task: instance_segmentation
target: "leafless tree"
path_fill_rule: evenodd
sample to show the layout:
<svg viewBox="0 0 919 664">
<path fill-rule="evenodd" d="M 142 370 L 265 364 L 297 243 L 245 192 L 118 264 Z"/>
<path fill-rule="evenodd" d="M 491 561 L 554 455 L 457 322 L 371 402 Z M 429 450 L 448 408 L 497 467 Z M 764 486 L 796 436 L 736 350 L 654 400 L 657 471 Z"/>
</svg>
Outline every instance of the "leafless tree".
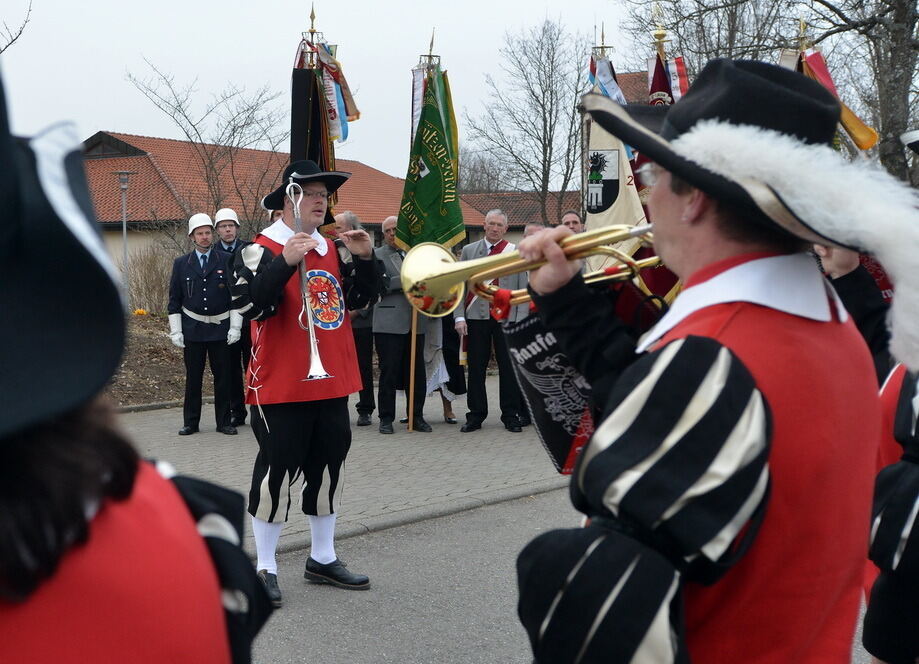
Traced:
<svg viewBox="0 0 919 664">
<path fill-rule="evenodd" d="M 277 151 L 289 135 L 286 111 L 276 104 L 280 95 L 263 86 L 251 94 L 231 83 L 201 106 L 196 81 L 186 84 L 177 83 L 174 76 L 161 70 L 147 60 L 151 73 L 146 79 L 128 73 L 128 80 L 177 126 L 192 146 L 207 193 L 203 200 L 190 191 L 181 192 L 189 209 L 214 211 L 227 205 L 228 197 L 235 194 L 242 202 L 242 209 L 238 209 L 244 237 L 250 237 L 264 225 L 264 213 L 260 206 L 261 199 L 286 164 Z M 265 150 L 256 167 L 241 165 L 242 150 Z"/>
<path fill-rule="evenodd" d="M 799 18 L 807 22 L 809 41 L 821 46 L 838 80 L 841 96 L 861 113 L 871 118 L 880 135 L 877 153 L 881 163 L 889 172 L 903 179 L 911 179 L 905 151 L 898 141 L 899 134 L 917 125 L 917 81 L 919 77 L 919 16 L 915 0 L 804 0 L 800 2 L 785 0 L 630 0 L 629 19 L 626 30 L 638 41 L 646 41 L 658 23 L 673 37 L 669 49 L 684 56 L 691 75 L 712 57 L 747 58 L 776 61 L 778 49 L 799 46 Z"/>
<path fill-rule="evenodd" d="M 489 193 L 511 189 L 512 179 L 507 172 L 507 168 L 497 159 L 486 152 L 476 150 L 469 146 L 460 146 L 458 189 L 459 193 Z"/>
<path fill-rule="evenodd" d="M 20 38 L 24 30 L 30 19 L 32 8 L 32 2 L 30 1 L 25 16 L 17 28 L 10 28 L 6 21 L 3 21 L 0 31 L 0 55 L 11 46 Z"/>
<path fill-rule="evenodd" d="M 465 115 L 471 140 L 476 149 L 502 166 L 502 179 L 516 189 L 536 191 L 540 203 L 543 222 L 560 217 L 562 197 L 549 197 L 551 190 L 566 191 L 577 182 L 581 155 L 580 126 L 577 102 L 586 87 L 586 55 L 590 49 L 586 37 L 569 33 L 560 22 L 545 20 L 542 24 L 516 34 L 506 33 L 499 57 L 502 80 L 497 81 L 490 75 L 485 76 L 489 97 L 480 116 Z"/>
</svg>

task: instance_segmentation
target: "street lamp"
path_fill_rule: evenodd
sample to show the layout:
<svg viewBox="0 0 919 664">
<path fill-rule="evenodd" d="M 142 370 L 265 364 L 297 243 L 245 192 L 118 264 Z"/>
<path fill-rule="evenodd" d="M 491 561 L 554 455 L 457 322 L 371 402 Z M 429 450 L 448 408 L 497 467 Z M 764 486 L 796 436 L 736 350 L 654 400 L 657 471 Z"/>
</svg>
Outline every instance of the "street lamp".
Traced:
<svg viewBox="0 0 919 664">
<path fill-rule="evenodd" d="M 127 193 L 129 176 L 137 172 L 125 171 L 114 172 L 118 177 L 121 193 L 122 225 L 123 253 L 123 284 L 126 301 L 130 296 L 129 287 L 130 283 L 128 267 L 127 221 Z"/>
</svg>

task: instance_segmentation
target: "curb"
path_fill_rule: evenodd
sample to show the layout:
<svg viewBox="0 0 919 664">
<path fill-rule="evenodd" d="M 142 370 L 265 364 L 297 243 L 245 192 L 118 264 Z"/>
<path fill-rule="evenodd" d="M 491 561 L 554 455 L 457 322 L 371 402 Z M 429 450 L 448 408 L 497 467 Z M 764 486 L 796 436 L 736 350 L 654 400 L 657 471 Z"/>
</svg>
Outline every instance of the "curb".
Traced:
<svg viewBox="0 0 919 664">
<path fill-rule="evenodd" d="M 119 406 L 114 409 L 118 413 L 124 413 L 141 412 L 162 409 L 175 408 L 183 406 L 183 401 L 177 399 L 176 401 L 158 402 L 143 404 Z M 214 396 L 204 396 L 202 402 L 210 404 L 214 402 Z"/>
<path fill-rule="evenodd" d="M 358 521 L 342 523 L 336 529 L 335 542 L 346 539 L 463 512 L 565 488 L 569 482 L 568 476 L 559 477 L 493 491 L 465 498 L 443 502 L 432 506 L 411 508 Z M 307 549 L 312 542 L 308 534 L 298 542 L 280 543 L 277 550 L 278 555 Z M 247 551 L 250 557 L 255 560 L 254 551 Z M 254 543 L 250 533 L 247 543 Z"/>
</svg>

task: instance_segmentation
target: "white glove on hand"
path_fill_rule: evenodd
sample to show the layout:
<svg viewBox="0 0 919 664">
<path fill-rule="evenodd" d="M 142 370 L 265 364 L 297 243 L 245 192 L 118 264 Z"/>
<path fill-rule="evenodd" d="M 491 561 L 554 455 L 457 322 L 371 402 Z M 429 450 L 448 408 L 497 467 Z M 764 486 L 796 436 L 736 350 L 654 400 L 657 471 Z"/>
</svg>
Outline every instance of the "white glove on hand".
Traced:
<svg viewBox="0 0 919 664">
<path fill-rule="evenodd" d="M 168 315 L 170 328 L 169 336 L 173 344 L 179 348 L 185 348 L 184 340 L 184 336 L 182 332 L 181 314 L 177 313 Z"/>
<path fill-rule="evenodd" d="M 227 337 L 227 344 L 231 345 L 239 341 L 241 337 L 241 328 L 243 320 L 242 316 L 238 312 L 230 310 L 230 326 Z"/>
</svg>

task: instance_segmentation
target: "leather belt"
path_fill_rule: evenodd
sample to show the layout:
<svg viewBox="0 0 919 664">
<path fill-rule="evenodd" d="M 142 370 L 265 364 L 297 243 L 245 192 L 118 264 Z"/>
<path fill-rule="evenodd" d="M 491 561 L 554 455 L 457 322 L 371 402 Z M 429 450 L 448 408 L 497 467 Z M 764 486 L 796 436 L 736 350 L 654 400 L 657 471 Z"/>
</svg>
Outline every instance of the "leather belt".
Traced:
<svg viewBox="0 0 919 664">
<path fill-rule="evenodd" d="M 227 311 L 216 315 L 202 315 L 189 311 L 187 308 L 183 307 L 182 312 L 186 315 L 194 320 L 204 323 L 213 324 L 218 324 L 229 318 L 231 312 Z"/>
</svg>

